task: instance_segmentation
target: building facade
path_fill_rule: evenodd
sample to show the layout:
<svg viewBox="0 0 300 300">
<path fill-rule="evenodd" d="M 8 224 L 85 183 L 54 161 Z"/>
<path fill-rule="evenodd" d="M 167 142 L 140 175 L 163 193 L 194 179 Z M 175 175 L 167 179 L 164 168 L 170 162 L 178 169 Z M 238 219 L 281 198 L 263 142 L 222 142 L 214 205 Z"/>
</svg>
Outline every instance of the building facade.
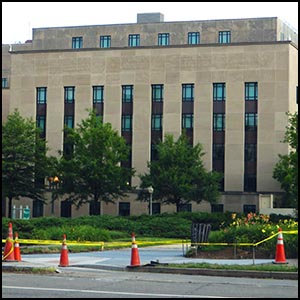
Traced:
<svg viewBox="0 0 300 300">
<path fill-rule="evenodd" d="M 33 39 L 22 44 L 2 45 L 2 121 L 17 108 L 24 117 L 33 117 L 41 128 L 50 148 L 49 154 L 58 156 L 58 150 L 63 150 L 64 141 L 63 130 L 64 125 L 73 127 L 87 116 L 87 109 L 93 108 L 123 136 L 131 147 L 130 165 L 140 174 L 148 171 L 147 164 L 154 156 L 153 145 L 167 133 L 173 134 L 176 139 L 185 129 L 193 144 L 201 143 L 206 154 L 203 158 L 206 169 L 224 173 L 219 204 L 212 206 L 204 201 L 200 204 L 192 203 L 187 209 L 194 211 L 228 211 L 243 212 L 259 210 L 259 195 L 275 195 L 281 192 L 279 183 L 271 177 L 279 154 L 288 154 L 288 144 L 282 143 L 288 120 L 285 113 L 297 111 L 296 91 L 298 84 L 298 33 L 276 17 L 268 18 L 173 22 L 164 22 L 164 16 L 159 13 L 137 15 L 137 23 L 127 24 L 42 28 L 33 28 Z M 97 213 L 100 208 L 81 207 L 80 211 L 62 201 L 44 206 L 24 198 L 22 204 L 31 207 L 32 216 L 51 215 L 70 217 Z M 135 193 L 113 204 L 101 204 L 101 213 L 119 215 L 148 213 L 148 204 L 136 201 Z M 176 207 L 163 205 L 153 202 L 153 212 L 174 212 Z M 131 186 L 139 187 L 139 177 L 133 177 Z M 7 215 L 6 200 L 2 201 L 3 211 Z"/>
</svg>

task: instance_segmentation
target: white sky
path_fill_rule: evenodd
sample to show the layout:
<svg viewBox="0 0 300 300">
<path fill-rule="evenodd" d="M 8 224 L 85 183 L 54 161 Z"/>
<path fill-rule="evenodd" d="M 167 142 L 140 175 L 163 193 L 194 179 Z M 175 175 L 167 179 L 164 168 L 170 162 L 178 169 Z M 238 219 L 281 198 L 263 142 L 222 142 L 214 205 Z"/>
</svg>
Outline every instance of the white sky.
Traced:
<svg viewBox="0 0 300 300">
<path fill-rule="evenodd" d="M 70 26 L 111 24 L 136 23 L 138 13 L 163 13 L 165 22 L 174 21 L 209 20 L 218 19 L 256 18 L 263 17 L 278 17 L 291 25 L 298 31 L 298 2 L 2 2 L 2 44 L 6 44 L 22 42 L 23 43 L 27 40 L 32 39 L 32 28 Z"/>
</svg>

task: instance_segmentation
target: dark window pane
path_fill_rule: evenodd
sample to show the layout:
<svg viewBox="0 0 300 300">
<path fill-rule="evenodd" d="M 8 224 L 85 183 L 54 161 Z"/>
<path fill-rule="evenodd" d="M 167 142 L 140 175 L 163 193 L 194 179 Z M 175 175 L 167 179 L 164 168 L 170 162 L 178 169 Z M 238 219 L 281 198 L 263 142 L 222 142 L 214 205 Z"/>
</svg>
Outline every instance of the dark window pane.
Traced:
<svg viewBox="0 0 300 300">
<path fill-rule="evenodd" d="M 130 203 L 128 202 L 119 202 L 119 216 L 130 216 Z"/>
</svg>

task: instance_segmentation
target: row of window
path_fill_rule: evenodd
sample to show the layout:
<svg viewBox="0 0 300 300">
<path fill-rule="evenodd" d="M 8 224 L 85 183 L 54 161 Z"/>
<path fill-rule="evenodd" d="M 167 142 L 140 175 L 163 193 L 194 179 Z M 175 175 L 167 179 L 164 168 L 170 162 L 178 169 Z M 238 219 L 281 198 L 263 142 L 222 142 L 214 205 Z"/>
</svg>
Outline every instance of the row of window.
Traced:
<svg viewBox="0 0 300 300">
<path fill-rule="evenodd" d="M 42 201 L 35 200 L 33 202 L 32 217 L 40 217 L 44 216 L 44 205 Z M 72 217 L 72 207 L 71 203 L 62 200 L 61 205 L 61 217 Z M 130 202 L 119 202 L 118 209 L 118 216 L 130 216 Z M 100 204 L 98 201 L 97 204 L 90 203 L 89 215 L 100 215 Z M 224 213 L 224 204 L 211 204 L 211 212 L 214 213 L 219 212 Z M 256 205 L 243 204 L 243 213 L 256 213 Z M 152 213 L 153 215 L 161 213 L 161 203 L 152 203 Z M 192 204 L 184 204 L 179 207 L 179 211 L 185 211 L 192 212 Z M 52 213 L 54 213 L 54 209 L 53 211 Z"/>
<path fill-rule="evenodd" d="M 257 118 L 257 113 L 245 113 L 245 131 L 257 131 L 257 127 L 258 123 Z M 225 113 L 213 113 L 213 131 L 221 132 L 225 130 Z M 161 131 L 163 122 L 163 114 L 152 114 L 151 119 L 151 130 L 156 131 Z M 121 120 L 122 132 L 128 132 L 132 131 L 132 124 L 133 120 L 131 114 L 123 114 Z M 182 114 L 182 129 L 193 129 L 194 125 L 194 116 L 193 112 L 188 114 Z M 74 115 L 64 115 L 64 125 L 69 128 L 74 128 Z M 43 131 L 45 130 L 46 116 L 44 115 L 37 115 L 37 126 Z"/>
<path fill-rule="evenodd" d="M 257 160 L 257 144 L 251 143 L 245 143 L 244 152 L 244 160 L 250 162 L 256 162 Z M 224 160 L 225 146 L 224 144 L 213 144 L 213 159 L 214 161 L 219 160 Z"/>
<path fill-rule="evenodd" d="M 245 101 L 258 101 L 258 86 L 257 82 L 245 82 Z M 213 101 L 226 101 L 226 83 L 213 83 Z M 189 83 L 187 84 L 182 84 L 182 102 L 194 102 L 194 83 Z M 164 97 L 163 96 L 164 88 L 164 84 L 151 84 L 152 92 L 152 102 L 163 102 Z M 126 102 L 128 103 L 133 102 L 133 95 L 134 85 L 122 85 L 122 102 Z M 104 103 L 104 86 L 93 86 L 93 103 Z M 69 86 L 64 88 L 64 99 L 66 103 L 75 103 L 75 86 Z M 47 104 L 47 87 L 38 87 L 36 91 L 36 99 L 38 104 Z"/>
<path fill-rule="evenodd" d="M 187 45 L 195 45 L 200 44 L 200 32 L 188 32 L 187 39 Z M 170 45 L 170 33 L 158 33 L 157 46 L 166 46 Z M 231 31 L 219 31 L 218 36 L 218 42 L 221 44 L 227 44 L 231 42 Z M 136 47 L 140 46 L 140 34 L 128 34 L 128 47 Z M 108 48 L 112 47 L 111 39 L 111 35 L 100 36 L 100 42 L 99 44 L 100 48 Z M 79 49 L 83 48 L 83 37 L 79 36 L 80 37 L 72 37 L 72 49 Z"/>
<path fill-rule="evenodd" d="M 213 113 L 213 131 L 225 131 L 225 113 Z M 213 97 L 214 101 L 225 101 L 225 83 L 213 83 Z M 245 130 L 256 131 L 257 129 L 257 113 L 245 113 Z M 245 100 L 257 100 L 257 83 L 245 83 Z M 182 101 L 194 101 L 194 84 L 182 84 Z M 194 125 L 194 113 L 182 113 L 182 129 L 192 129 Z M 133 85 L 122 86 L 122 102 L 129 103 L 133 102 Z M 103 103 L 104 99 L 104 86 L 93 86 L 93 103 Z M 152 85 L 152 101 L 157 102 L 163 102 L 163 85 Z M 163 113 L 152 114 L 151 125 L 152 130 L 162 130 L 163 118 Z M 132 114 L 123 114 L 121 123 L 122 125 L 122 131 L 132 131 Z M 47 87 L 37 87 L 37 104 L 47 104 Z M 75 101 L 75 87 L 65 87 L 65 91 L 64 95 L 65 103 L 69 103 L 73 104 Z M 72 128 L 74 127 L 74 115 L 65 115 L 64 123 L 67 127 Z M 43 131 L 45 127 L 45 116 L 42 115 L 37 118 L 38 125 Z"/>
</svg>

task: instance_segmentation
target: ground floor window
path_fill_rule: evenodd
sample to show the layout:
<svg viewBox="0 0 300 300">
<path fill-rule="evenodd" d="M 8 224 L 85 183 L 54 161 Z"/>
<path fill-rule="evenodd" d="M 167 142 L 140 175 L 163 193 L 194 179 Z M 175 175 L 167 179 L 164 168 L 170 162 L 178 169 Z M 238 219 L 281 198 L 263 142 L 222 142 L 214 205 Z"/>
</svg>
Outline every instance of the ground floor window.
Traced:
<svg viewBox="0 0 300 300">
<path fill-rule="evenodd" d="M 119 205 L 119 216 L 130 216 L 130 203 L 128 202 L 120 202 Z"/>
</svg>

